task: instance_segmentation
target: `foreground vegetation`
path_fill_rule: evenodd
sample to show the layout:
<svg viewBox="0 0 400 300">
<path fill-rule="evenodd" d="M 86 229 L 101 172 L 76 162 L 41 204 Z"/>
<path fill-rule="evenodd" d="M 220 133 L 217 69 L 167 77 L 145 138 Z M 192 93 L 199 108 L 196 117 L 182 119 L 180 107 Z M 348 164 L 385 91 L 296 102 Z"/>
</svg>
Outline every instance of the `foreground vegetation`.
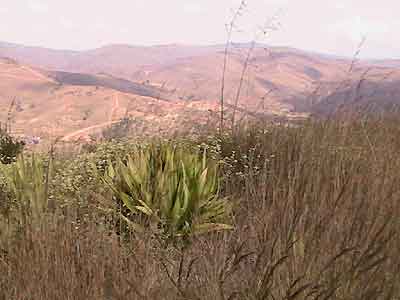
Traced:
<svg viewBox="0 0 400 300">
<path fill-rule="evenodd" d="M 222 136 L 210 134 L 191 140 L 162 141 L 146 143 L 110 142 L 99 145 L 77 155 L 52 152 L 48 155 L 32 155 L 26 153 L 13 163 L 1 166 L 0 218 L 0 299 L 282 299 L 400 299 L 400 200 L 400 118 L 387 116 L 381 119 L 311 122 L 296 127 L 256 125 Z"/>
</svg>

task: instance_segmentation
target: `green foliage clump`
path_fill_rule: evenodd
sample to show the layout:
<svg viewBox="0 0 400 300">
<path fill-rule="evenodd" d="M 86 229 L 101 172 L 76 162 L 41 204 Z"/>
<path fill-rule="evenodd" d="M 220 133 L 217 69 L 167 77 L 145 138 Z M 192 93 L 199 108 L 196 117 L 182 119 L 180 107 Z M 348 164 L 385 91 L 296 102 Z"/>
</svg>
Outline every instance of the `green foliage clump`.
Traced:
<svg viewBox="0 0 400 300">
<path fill-rule="evenodd" d="M 28 219 L 35 220 L 39 220 L 47 211 L 49 204 L 49 181 L 52 164 L 52 159 L 48 162 L 33 154 L 28 160 L 22 155 L 17 157 L 17 161 L 4 170 L 5 179 L 9 188 L 17 209 L 21 223 L 26 223 Z"/>
<path fill-rule="evenodd" d="M 13 162 L 20 153 L 22 153 L 25 144 L 23 141 L 19 141 L 14 138 L 11 136 L 4 130 L 0 128 L 0 163 L 7 164 L 9 164 Z"/>
<path fill-rule="evenodd" d="M 107 167 L 105 173 L 101 178 L 111 189 L 117 199 L 122 202 L 128 210 L 128 214 L 124 215 L 125 220 L 136 229 L 148 225 L 162 235 L 168 237 L 179 237 L 218 230 L 230 229 L 231 227 L 223 222 L 229 213 L 230 203 L 227 199 L 219 198 L 218 164 L 206 158 L 206 154 L 194 153 L 184 147 L 180 147 L 167 143 L 161 143 L 139 148 L 122 159 L 118 158 L 115 164 L 110 163 Z"/>
<path fill-rule="evenodd" d="M 73 157 L 61 157 L 54 161 L 54 173 L 51 182 L 51 197 L 67 200 L 62 202 L 68 202 L 72 200 L 81 202 L 88 198 L 92 192 L 98 193 L 103 187 L 103 183 L 95 176 L 97 172 L 104 172 L 109 162 L 115 163 L 116 157 L 124 156 L 133 149 L 134 144 L 123 142 L 117 142 L 105 142 L 95 145 L 88 150 Z M 92 167 L 94 163 L 95 167 L 95 173 Z"/>
</svg>

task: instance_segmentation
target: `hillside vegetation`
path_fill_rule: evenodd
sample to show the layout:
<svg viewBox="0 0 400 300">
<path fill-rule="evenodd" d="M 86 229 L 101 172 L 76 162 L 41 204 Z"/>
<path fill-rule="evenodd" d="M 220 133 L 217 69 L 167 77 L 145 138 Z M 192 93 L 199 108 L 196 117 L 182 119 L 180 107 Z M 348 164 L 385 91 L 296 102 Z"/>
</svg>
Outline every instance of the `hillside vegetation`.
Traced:
<svg viewBox="0 0 400 300">
<path fill-rule="evenodd" d="M 306 121 L 297 126 L 252 124 L 222 135 L 211 132 L 191 139 L 176 136 L 175 140 L 113 141 L 83 147 L 80 152 L 54 151 L 42 154 L 25 152 L 13 163 L 0 166 L 0 299 L 255 299 L 350 299 L 355 300 L 400 299 L 400 225 L 399 221 L 400 211 L 400 124 L 398 115 L 386 115 L 380 118 L 374 117 Z"/>
</svg>

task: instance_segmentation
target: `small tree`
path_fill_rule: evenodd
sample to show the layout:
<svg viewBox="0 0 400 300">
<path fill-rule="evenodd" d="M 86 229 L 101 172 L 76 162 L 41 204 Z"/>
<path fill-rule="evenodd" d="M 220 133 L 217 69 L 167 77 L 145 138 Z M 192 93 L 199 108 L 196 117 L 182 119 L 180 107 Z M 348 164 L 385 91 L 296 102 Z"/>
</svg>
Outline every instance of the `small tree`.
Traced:
<svg viewBox="0 0 400 300">
<path fill-rule="evenodd" d="M 22 152 L 25 145 L 25 143 L 14 138 L 8 133 L 7 129 L 2 127 L 0 123 L 0 162 L 4 164 L 9 164 L 15 161 L 17 156 Z"/>
</svg>

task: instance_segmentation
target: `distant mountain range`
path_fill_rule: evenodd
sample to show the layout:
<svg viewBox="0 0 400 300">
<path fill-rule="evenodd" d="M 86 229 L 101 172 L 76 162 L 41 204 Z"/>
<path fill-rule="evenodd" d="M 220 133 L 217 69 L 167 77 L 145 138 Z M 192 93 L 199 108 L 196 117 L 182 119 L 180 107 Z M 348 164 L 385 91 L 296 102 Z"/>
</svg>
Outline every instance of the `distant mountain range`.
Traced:
<svg viewBox="0 0 400 300">
<path fill-rule="evenodd" d="M 20 109 L 15 118 L 21 131 L 31 131 L 43 129 L 41 135 L 49 135 L 51 125 L 55 134 L 66 135 L 88 128 L 101 128 L 100 124 L 107 124 L 116 120 L 129 111 L 142 120 L 143 126 L 154 131 L 167 130 L 187 124 L 186 120 L 192 125 L 209 122 L 211 117 L 218 109 L 218 101 L 220 97 L 225 45 L 200 46 L 180 45 L 147 46 L 113 45 L 86 51 L 55 50 L 0 42 L 0 106 L 3 112 L 13 97 L 17 97 Z M 386 107 L 390 104 L 397 105 L 400 101 L 400 60 L 371 60 L 354 63 L 351 59 L 315 53 L 284 47 L 270 47 L 265 44 L 232 44 L 229 49 L 225 85 L 225 97 L 229 116 L 237 101 L 239 113 L 252 118 L 260 116 L 272 117 L 301 118 L 313 115 L 332 113 L 338 107 L 364 104 Z M 86 130 L 83 135 L 93 132 Z"/>
<path fill-rule="evenodd" d="M 388 59 L 384 60 L 370 60 L 369 63 L 375 66 L 385 67 L 390 68 L 400 68 L 400 59 Z"/>
</svg>

